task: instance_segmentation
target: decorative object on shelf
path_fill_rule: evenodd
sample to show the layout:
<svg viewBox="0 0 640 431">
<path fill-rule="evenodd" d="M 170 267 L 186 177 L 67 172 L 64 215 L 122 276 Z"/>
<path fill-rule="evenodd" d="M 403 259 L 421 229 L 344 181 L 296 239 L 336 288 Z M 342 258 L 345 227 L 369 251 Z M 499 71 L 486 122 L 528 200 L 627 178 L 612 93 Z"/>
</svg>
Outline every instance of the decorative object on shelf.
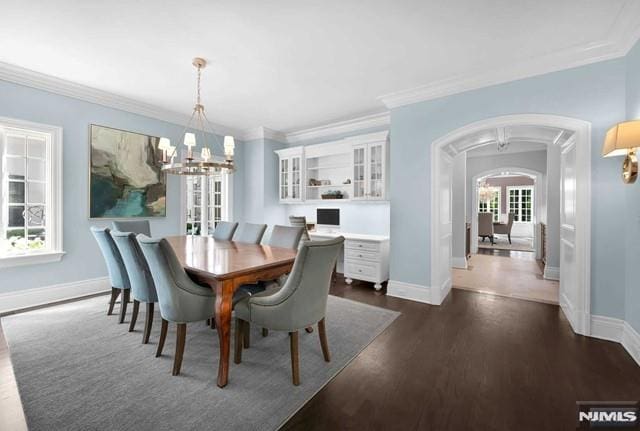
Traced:
<svg viewBox="0 0 640 431">
<path fill-rule="evenodd" d="M 344 196 L 342 192 L 338 190 L 329 190 L 321 195 L 322 200 L 323 199 L 343 199 Z"/>
<path fill-rule="evenodd" d="M 351 184 L 351 179 L 346 179 L 343 183 L 344 185 L 348 185 Z"/>
<path fill-rule="evenodd" d="M 168 140 L 164 141 L 157 137 L 95 125 L 90 125 L 90 190 L 89 194 L 90 218 L 108 218 L 164 217 L 166 213 L 166 183 L 159 164 L 162 157 L 160 152 L 166 152 L 159 146 L 167 144 Z"/>
<path fill-rule="evenodd" d="M 320 180 L 321 184 L 320 185 L 326 186 L 331 185 L 331 181 L 329 180 Z"/>
<path fill-rule="evenodd" d="M 233 172 L 235 168 L 233 159 L 235 144 L 233 136 L 225 136 L 223 144 L 224 156 L 224 161 L 216 161 L 212 148 L 209 144 L 207 137 L 209 133 L 216 142 L 217 137 L 205 113 L 204 106 L 201 102 L 201 71 L 207 64 L 206 60 L 197 57 L 193 59 L 192 64 L 197 70 L 197 82 L 196 103 L 191 116 L 183 132 L 183 142 L 187 149 L 187 155 L 183 161 L 175 164 L 176 147 L 169 144 L 168 140 L 162 144 L 163 162 L 162 171 L 177 175 L 215 175 L 222 170 Z M 188 132 L 195 120 L 194 126 L 198 128 L 202 145 L 201 160 L 194 160 L 193 149 L 197 144 L 196 133 Z"/>
<path fill-rule="evenodd" d="M 482 181 L 479 185 L 479 187 L 478 192 L 480 201 L 483 202 L 489 203 L 493 198 L 495 193 L 496 192 L 490 188 L 484 179 Z"/>
<path fill-rule="evenodd" d="M 638 173 L 638 164 L 636 152 L 638 147 L 640 147 L 640 120 L 618 123 L 607 132 L 602 152 L 603 157 L 625 156 L 622 169 L 623 182 L 627 184 L 635 183 Z"/>
<path fill-rule="evenodd" d="M 313 178 L 310 178 L 308 182 L 308 185 L 313 187 L 316 186 L 320 186 L 321 184 L 321 182 L 320 181 Z"/>
</svg>

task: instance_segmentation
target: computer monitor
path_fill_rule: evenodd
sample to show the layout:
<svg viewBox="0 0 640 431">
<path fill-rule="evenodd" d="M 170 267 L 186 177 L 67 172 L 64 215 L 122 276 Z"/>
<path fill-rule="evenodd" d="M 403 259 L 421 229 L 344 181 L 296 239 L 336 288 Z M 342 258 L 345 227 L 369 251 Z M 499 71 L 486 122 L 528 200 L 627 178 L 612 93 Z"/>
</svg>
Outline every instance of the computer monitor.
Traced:
<svg viewBox="0 0 640 431">
<path fill-rule="evenodd" d="M 337 208 L 317 208 L 316 215 L 316 221 L 317 225 L 321 227 L 334 228 L 338 228 L 340 225 L 340 210 Z"/>
</svg>

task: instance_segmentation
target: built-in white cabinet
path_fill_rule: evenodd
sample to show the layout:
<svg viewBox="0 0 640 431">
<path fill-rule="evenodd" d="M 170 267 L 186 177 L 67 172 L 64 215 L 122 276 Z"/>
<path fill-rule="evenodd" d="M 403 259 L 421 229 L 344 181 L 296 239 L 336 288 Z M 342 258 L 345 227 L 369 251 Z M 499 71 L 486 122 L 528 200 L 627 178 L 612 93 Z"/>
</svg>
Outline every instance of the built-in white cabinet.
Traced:
<svg viewBox="0 0 640 431">
<path fill-rule="evenodd" d="M 279 158 L 279 194 L 280 202 L 286 203 L 299 202 L 303 200 L 303 190 L 302 186 L 303 182 L 303 170 L 304 152 L 302 147 L 291 148 L 277 151 Z"/>
<path fill-rule="evenodd" d="M 281 203 L 287 203 L 325 201 L 367 201 L 388 199 L 388 156 L 387 131 L 351 137 L 331 142 L 300 147 L 293 147 L 276 151 L 279 158 L 279 195 Z"/>
<path fill-rule="evenodd" d="M 379 140 L 369 143 L 361 143 L 353 144 L 352 150 L 353 162 L 353 200 L 381 200 L 386 198 L 387 184 L 387 145 L 385 140 Z"/>
</svg>

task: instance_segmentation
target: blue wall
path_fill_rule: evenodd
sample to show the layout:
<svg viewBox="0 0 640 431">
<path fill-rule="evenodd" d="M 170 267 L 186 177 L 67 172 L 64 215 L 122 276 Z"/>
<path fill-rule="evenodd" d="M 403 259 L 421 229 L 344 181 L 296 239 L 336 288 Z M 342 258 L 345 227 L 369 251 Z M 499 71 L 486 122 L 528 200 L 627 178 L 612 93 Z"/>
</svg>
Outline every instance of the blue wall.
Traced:
<svg viewBox="0 0 640 431">
<path fill-rule="evenodd" d="M 618 218 L 625 198 L 619 175 L 620 160 L 603 159 L 600 154 L 605 132 L 610 126 L 625 118 L 625 59 L 618 59 L 472 91 L 398 108 L 392 111 L 391 140 L 391 279 L 426 286 L 430 285 L 430 150 L 432 141 L 454 130 L 470 123 L 502 115 L 531 113 L 560 115 L 592 122 L 592 191 L 593 195 L 592 224 L 592 313 L 620 318 L 624 318 L 625 284 L 625 249 L 619 245 L 624 243 L 628 231 L 623 224 L 611 222 Z"/>
<path fill-rule="evenodd" d="M 25 266 L 0 269 L 0 293 L 107 276 L 107 271 L 96 243 L 89 230 L 90 225 L 109 225 L 110 222 L 90 221 L 88 217 L 89 175 L 89 124 L 96 124 L 158 136 L 170 138 L 174 144 L 180 141 L 184 125 L 177 125 L 47 92 L 11 83 L 0 81 L 0 116 L 59 126 L 63 128 L 63 248 L 66 253 L 61 262 L 32 266 Z M 167 217 L 151 219 L 152 235 L 163 236 L 180 232 L 180 179 L 169 175 L 167 187 Z M 236 159 L 241 173 L 243 161 L 243 144 L 238 142 Z M 236 216 L 242 216 L 241 198 L 234 198 Z M 241 197 L 243 182 L 241 177 L 235 183 L 235 195 Z"/>
<path fill-rule="evenodd" d="M 619 180 L 618 188 L 624 188 L 626 196 L 627 207 L 625 212 L 626 216 L 626 226 L 627 232 L 626 243 L 626 320 L 640 333 L 640 274 L 638 270 L 640 259 L 640 183 L 629 185 L 624 185 Z M 626 57 L 626 85 L 627 89 L 626 108 L 626 119 L 631 120 L 640 120 L 640 43 L 637 43 Z M 618 164 L 617 171 L 619 173 L 621 159 L 615 158 Z"/>
</svg>

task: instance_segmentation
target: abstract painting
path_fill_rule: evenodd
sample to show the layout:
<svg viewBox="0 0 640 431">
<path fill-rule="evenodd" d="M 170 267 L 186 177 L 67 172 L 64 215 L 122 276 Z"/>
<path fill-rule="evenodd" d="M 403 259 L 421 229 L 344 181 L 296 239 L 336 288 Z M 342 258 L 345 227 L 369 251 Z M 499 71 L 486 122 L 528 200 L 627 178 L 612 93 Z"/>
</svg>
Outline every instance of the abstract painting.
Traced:
<svg viewBox="0 0 640 431">
<path fill-rule="evenodd" d="M 109 218 L 166 217 L 166 189 L 165 174 L 161 172 L 159 161 L 158 138 L 142 134 L 95 125 L 90 127 L 90 218 Z"/>
</svg>

